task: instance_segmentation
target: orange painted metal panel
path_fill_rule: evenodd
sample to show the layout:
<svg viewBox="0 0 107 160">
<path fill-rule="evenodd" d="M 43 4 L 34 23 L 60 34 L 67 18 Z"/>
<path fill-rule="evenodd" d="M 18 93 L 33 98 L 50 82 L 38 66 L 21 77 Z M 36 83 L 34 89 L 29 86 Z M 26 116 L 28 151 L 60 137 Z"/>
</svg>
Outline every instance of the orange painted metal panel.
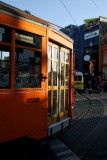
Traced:
<svg viewBox="0 0 107 160">
<path fill-rule="evenodd" d="M 46 101 L 45 98 L 46 94 L 44 90 L 43 92 L 38 92 L 32 93 L 34 92 L 24 93 L 15 93 L 7 92 L 9 93 L 0 94 L 0 122 L 3 122 L 1 123 L 0 124 L 0 142 L 1 142 L 24 136 L 30 136 L 34 133 L 35 133 L 39 136 L 38 137 L 35 138 L 41 138 L 46 137 L 46 122 L 47 110 L 45 106 Z M 42 135 L 42 137 L 40 137 L 41 133 L 40 135 L 37 134 L 41 132 L 43 132 Z"/>
<path fill-rule="evenodd" d="M 42 26 L 39 26 L 39 25 L 28 22 L 27 21 L 12 17 L 8 15 L 0 13 L 0 23 L 3 24 L 10 26 L 14 28 L 17 28 L 22 30 L 29 31 L 33 33 L 35 33 L 39 35 L 46 36 L 46 28 Z"/>
<path fill-rule="evenodd" d="M 67 47 L 69 48 L 73 48 L 73 40 L 72 42 L 70 38 L 67 38 L 67 36 L 65 36 L 59 32 L 56 32 L 52 30 L 49 30 L 49 38 L 60 43 L 61 44 L 62 44 Z"/>
</svg>

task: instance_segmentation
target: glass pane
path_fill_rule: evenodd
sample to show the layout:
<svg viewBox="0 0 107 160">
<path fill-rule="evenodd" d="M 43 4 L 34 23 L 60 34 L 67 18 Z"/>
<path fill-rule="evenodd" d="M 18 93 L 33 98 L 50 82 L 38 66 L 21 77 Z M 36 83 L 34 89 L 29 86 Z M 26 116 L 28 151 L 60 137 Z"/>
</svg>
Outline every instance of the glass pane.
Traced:
<svg viewBox="0 0 107 160">
<path fill-rule="evenodd" d="M 106 81 L 107 79 L 107 67 L 103 67 L 103 77 Z"/>
<path fill-rule="evenodd" d="M 3 45 L 4 46 L 0 46 L 0 88 L 9 88 L 10 84 L 10 47 Z"/>
<path fill-rule="evenodd" d="M 16 44 L 23 45 L 35 48 L 39 48 L 40 50 L 42 47 L 42 37 L 39 35 L 34 34 L 20 30 L 17 30 L 15 34 Z"/>
<path fill-rule="evenodd" d="M 82 76 L 78 76 L 78 81 L 82 81 Z"/>
<path fill-rule="evenodd" d="M 74 81 L 77 81 L 77 76 L 74 76 Z"/>
<path fill-rule="evenodd" d="M 60 58 L 61 62 L 65 62 L 65 58 L 64 55 L 65 57 L 65 52 L 63 51 L 61 51 L 60 54 Z"/>
<path fill-rule="evenodd" d="M 9 82 L 10 78 L 9 80 L 10 68 L 10 62 L 0 62 L 0 88 L 7 87 L 8 89 L 9 85 Z"/>
<path fill-rule="evenodd" d="M 36 88 L 40 87 L 41 81 L 40 72 L 41 74 L 41 55 L 40 53 L 28 50 L 19 48 L 16 49 L 15 58 L 15 87 L 18 88 Z"/>
<path fill-rule="evenodd" d="M 53 104 L 52 115 L 56 114 L 57 112 L 57 108 L 56 110 L 57 106 L 57 91 L 55 91 L 57 90 L 53 91 Z"/>
<path fill-rule="evenodd" d="M 69 63 L 69 54 L 67 53 L 65 57 L 66 58 L 66 62 Z"/>
<path fill-rule="evenodd" d="M 57 48 L 53 48 L 52 58 L 55 60 L 58 60 L 58 49 Z"/>
<path fill-rule="evenodd" d="M 64 90 L 61 90 L 61 112 L 65 111 L 64 110 Z"/>
<path fill-rule="evenodd" d="M 53 86 L 57 86 L 57 62 L 53 62 Z"/>
<path fill-rule="evenodd" d="M 64 66 L 66 65 L 62 64 L 61 65 L 61 86 L 64 86 Z"/>
<path fill-rule="evenodd" d="M 10 53 L 5 51 L 0 51 L 0 60 L 9 60 L 10 58 Z"/>
<path fill-rule="evenodd" d="M 51 115 L 51 91 L 48 91 L 48 115 Z"/>
<path fill-rule="evenodd" d="M 48 85 L 51 86 L 51 79 L 52 73 L 51 62 L 52 61 L 48 60 Z"/>
<path fill-rule="evenodd" d="M 52 58 L 52 46 L 48 46 L 48 58 Z"/>
<path fill-rule="evenodd" d="M 66 64 L 66 78 L 65 79 L 67 87 L 69 84 L 69 66 L 70 65 Z"/>
<path fill-rule="evenodd" d="M 65 110 L 68 111 L 69 101 L 69 90 L 66 90 L 65 93 Z"/>
<path fill-rule="evenodd" d="M 1 25 L 0 23 L 0 41 L 3 42 L 7 42 L 11 43 L 11 38 L 12 32 L 11 34 L 12 30 L 11 28 L 4 25 Z"/>
</svg>

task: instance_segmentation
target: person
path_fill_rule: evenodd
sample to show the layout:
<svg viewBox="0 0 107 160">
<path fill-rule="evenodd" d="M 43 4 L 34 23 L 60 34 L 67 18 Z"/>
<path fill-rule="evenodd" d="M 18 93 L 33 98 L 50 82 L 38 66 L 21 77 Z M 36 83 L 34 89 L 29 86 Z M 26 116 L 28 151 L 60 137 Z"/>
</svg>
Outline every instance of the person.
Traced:
<svg viewBox="0 0 107 160">
<path fill-rule="evenodd" d="M 100 95 L 103 93 L 103 84 L 102 80 L 99 80 L 99 82 L 97 88 Z"/>
<path fill-rule="evenodd" d="M 89 80 L 88 85 L 88 92 L 90 95 L 91 97 L 92 95 L 92 89 L 91 80 Z"/>
</svg>

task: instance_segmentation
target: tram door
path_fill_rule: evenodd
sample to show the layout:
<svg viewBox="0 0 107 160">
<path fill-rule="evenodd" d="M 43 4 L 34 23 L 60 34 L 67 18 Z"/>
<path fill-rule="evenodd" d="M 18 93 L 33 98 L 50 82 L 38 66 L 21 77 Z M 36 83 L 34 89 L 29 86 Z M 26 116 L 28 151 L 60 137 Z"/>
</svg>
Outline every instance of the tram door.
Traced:
<svg viewBox="0 0 107 160">
<path fill-rule="evenodd" d="M 67 117 L 68 117 L 68 113 L 69 99 L 69 63 L 70 56 L 69 55 L 69 50 L 68 50 L 64 48 L 60 47 L 57 45 L 50 43 L 49 42 L 48 51 L 48 125 L 50 125 L 56 122 L 58 122 L 62 120 Z"/>
</svg>

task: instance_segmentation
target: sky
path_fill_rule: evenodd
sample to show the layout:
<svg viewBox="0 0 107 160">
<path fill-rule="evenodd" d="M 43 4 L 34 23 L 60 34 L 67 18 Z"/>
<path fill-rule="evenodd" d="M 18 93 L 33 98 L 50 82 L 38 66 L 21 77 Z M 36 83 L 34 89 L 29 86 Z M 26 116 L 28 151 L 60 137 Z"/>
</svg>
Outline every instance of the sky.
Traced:
<svg viewBox="0 0 107 160">
<path fill-rule="evenodd" d="M 107 0 L 0 0 L 15 7 L 24 11 L 26 10 L 30 11 L 31 14 L 37 17 L 41 18 L 57 25 L 61 27 L 65 27 L 71 24 L 79 26 L 83 24 L 84 24 L 84 19 L 97 18 L 100 16 L 105 17 L 107 17 Z"/>
</svg>

